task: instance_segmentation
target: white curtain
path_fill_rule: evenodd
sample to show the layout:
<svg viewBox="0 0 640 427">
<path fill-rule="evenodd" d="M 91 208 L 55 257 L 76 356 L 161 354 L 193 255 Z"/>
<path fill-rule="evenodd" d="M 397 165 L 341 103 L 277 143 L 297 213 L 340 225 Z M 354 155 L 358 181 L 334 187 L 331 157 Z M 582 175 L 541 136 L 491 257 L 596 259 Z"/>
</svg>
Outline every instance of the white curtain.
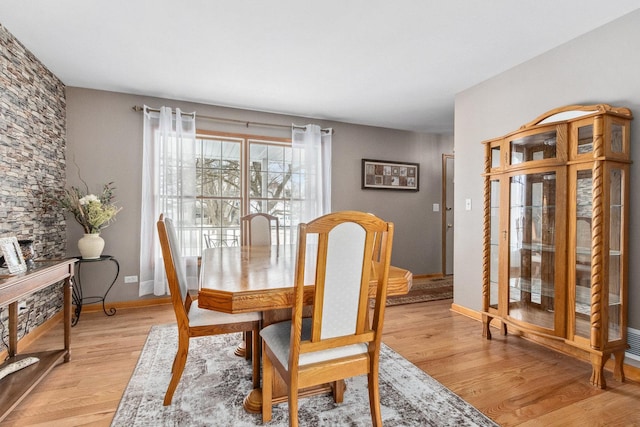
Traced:
<svg viewBox="0 0 640 427">
<path fill-rule="evenodd" d="M 196 181 L 196 136 L 195 113 L 184 114 L 177 108 L 174 113 L 169 107 L 162 107 L 158 113 L 144 105 L 142 192 L 141 221 L 140 273 L 139 295 L 167 295 L 167 287 L 161 251 L 157 232 L 156 223 L 161 213 L 174 220 L 182 250 L 190 288 L 197 287 L 197 257 L 192 254 L 191 247 L 197 244 L 189 231 L 189 227 L 195 225 Z"/>
<path fill-rule="evenodd" d="M 305 126 L 292 125 L 292 172 L 300 172 L 299 179 L 293 179 L 291 207 L 292 235 L 296 234 L 297 223 L 309 221 L 324 214 L 331 212 L 331 147 L 332 129 L 322 129 L 317 125 L 309 124 Z"/>
</svg>

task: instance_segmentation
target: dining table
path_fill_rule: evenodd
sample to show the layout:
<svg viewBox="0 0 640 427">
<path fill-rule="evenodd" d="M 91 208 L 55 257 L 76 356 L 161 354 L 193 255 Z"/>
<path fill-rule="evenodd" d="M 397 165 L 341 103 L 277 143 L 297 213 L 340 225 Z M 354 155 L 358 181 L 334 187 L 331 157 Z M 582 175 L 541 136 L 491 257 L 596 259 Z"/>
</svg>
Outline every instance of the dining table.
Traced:
<svg viewBox="0 0 640 427">
<path fill-rule="evenodd" d="M 258 311 L 262 313 L 262 327 L 291 318 L 291 310 L 294 304 L 294 283 L 296 260 L 296 245 L 284 245 L 267 246 L 238 246 L 206 248 L 202 253 L 200 271 L 200 286 L 198 292 L 198 307 L 233 314 Z M 407 294 L 412 285 L 412 273 L 406 269 L 390 266 L 387 292 L 388 296 Z M 244 401 L 244 407 L 248 412 L 260 413 L 262 404 L 261 389 L 253 389 Z M 274 403 L 287 401 L 286 388 L 280 379 L 273 389 Z M 313 280 L 305 278 L 304 302 L 310 307 L 313 302 Z M 375 298 L 377 283 L 377 264 L 374 260 L 370 290 L 370 296 Z M 314 271 L 313 267 L 314 260 L 307 257 L 306 271 Z M 328 390 L 324 387 L 317 390 L 309 390 L 305 395 Z"/>
</svg>

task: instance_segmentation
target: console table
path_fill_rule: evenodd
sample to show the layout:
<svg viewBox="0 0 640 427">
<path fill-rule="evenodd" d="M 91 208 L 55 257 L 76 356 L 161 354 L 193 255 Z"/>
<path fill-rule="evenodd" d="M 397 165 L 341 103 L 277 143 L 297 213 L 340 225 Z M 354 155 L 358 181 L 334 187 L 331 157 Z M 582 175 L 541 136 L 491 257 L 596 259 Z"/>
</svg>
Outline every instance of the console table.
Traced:
<svg viewBox="0 0 640 427">
<path fill-rule="evenodd" d="M 119 275 L 120 268 L 118 260 L 110 255 L 103 255 L 98 258 L 92 259 L 86 259 L 78 258 L 78 266 L 76 276 L 76 283 L 73 289 L 73 303 L 75 306 L 74 318 L 72 320 L 72 326 L 75 326 L 79 320 L 82 309 L 83 303 L 90 304 L 101 302 L 103 311 L 107 316 L 112 316 L 116 313 L 116 309 L 112 307 L 107 311 L 105 304 L 105 300 L 112 287 L 113 287 Z M 81 266 L 84 264 L 89 264 L 104 261 L 109 261 L 115 264 L 115 275 L 103 296 L 92 296 L 84 297 L 81 282 Z"/>
<path fill-rule="evenodd" d="M 20 402 L 61 359 L 66 363 L 70 360 L 70 343 L 72 279 L 74 275 L 74 267 L 77 260 L 73 259 L 41 261 L 35 261 L 35 267 L 23 273 L 11 275 L 0 275 L 0 306 L 9 306 L 9 340 L 8 359 L 0 365 L 1 368 L 27 357 L 37 357 L 39 361 L 0 380 L 0 423 L 15 406 Z M 63 291 L 63 312 L 64 348 L 27 354 L 18 354 L 18 302 L 31 294 L 54 284 L 64 280 Z"/>
</svg>

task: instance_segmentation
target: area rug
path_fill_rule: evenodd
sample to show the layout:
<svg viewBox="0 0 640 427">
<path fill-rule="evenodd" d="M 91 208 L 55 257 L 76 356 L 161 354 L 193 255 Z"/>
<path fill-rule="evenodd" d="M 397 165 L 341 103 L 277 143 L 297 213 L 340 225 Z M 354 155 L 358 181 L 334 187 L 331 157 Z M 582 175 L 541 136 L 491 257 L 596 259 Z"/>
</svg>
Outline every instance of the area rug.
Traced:
<svg viewBox="0 0 640 427">
<path fill-rule="evenodd" d="M 414 278 L 411 290 L 405 295 L 387 297 L 387 306 L 391 306 L 438 300 L 453 298 L 453 275 L 439 277 L 422 277 Z"/>
<path fill-rule="evenodd" d="M 170 372 L 177 341 L 177 328 L 173 325 L 157 325 L 152 328 L 112 422 L 112 427 L 129 426 L 222 426 L 237 427 L 262 425 L 261 415 L 247 413 L 243 408 L 243 399 L 251 390 L 251 367 L 247 361 L 234 355 L 234 351 L 242 337 L 237 334 L 193 339 L 184 373 L 170 406 L 163 406 L 162 402 L 170 377 Z M 381 351 L 380 380 L 381 409 L 384 426 L 497 426 L 493 422 L 476 409 L 392 350 L 384 345 Z M 299 416 L 301 426 L 371 426 L 366 379 L 362 375 L 348 380 L 343 403 L 335 404 L 331 396 L 327 395 L 300 399 Z M 288 426 L 287 403 L 273 406 L 273 419 L 265 426 Z"/>
</svg>

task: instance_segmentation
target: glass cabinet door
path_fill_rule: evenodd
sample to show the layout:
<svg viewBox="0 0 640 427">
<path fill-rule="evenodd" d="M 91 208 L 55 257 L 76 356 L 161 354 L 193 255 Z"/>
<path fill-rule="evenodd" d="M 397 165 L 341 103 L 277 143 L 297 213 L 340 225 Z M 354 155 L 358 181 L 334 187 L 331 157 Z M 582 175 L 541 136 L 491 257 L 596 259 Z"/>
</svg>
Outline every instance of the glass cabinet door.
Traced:
<svg viewBox="0 0 640 427">
<path fill-rule="evenodd" d="M 510 178 L 509 258 L 509 270 L 508 274 L 509 294 L 508 311 L 511 318 L 549 329 L 553 332 L 555 325 L 555 262 L 556 174 L 553 170 L 547 172 L 517 175 Z"/>
<path fill-rule="evenodd" d="M 612 168 L 609 173 L 610 179 L 610 231 L 609 250 L 608 317 L 608 341 L 614 341 L 622 338 L 621 328 L 623 315 L 621 306 L 622 300 L 622 291 L 623 253 L 622 248 L 624 236 L 622 232 L 623 222 L 624 206 L 622 202 L 623 198 L 623 187 L 624 171 L 621 169 Z"/>
<path fill-rule="evenodd" d="M 590 325 L 591 303 L 591 261 L 592 227 L 592 169 L 577 170 L 576 189 L 576 206 L 575 227 L 576 232 L 575 251 L 575 275 L 576 279 L 575 294 L 575 335 L 586 338 L 590 337 L 591 332 Z"/>
<path fill-rule="evenodd" d="M 592 170 L 577 170 L 576 218 L 575 267 L 576 286 L 575 305 L 575 335 L 586 338 L 591 337 L 591 294 L 592 214 Z M 614 168 L 609 170 L 610 206 L 608 269 L 608 277 L 607 286 L 603 285 L 603 290 L 608 290 L 602 301 L 607 301 L 608 325 L 608 340 L 613 341 L 621 339 L 622 307 L 622 279 L 623 265 L 622 252 L 623 236 L 622 232 L 623 222 L 623 186 L 624 170 Z"/>
<path fill-rule="evenodd" d="M 579 155 L 593 152 L 593 123 L 589 123 L 578 127 L 577 138 L 577 154 Z"/>
<path fill-rule="evenodd" d="M 557 132 L 554 130 L 529 135 L 510 141 L 511 165 L 538 160 L 556 158 Z"/>
<path fill-rule="evenodd" d="M 500 229 L 500 180 L 492 180 L 490 184 L 490 258 L 489 287 L 489 307 L 498 310 L 499 280 L 499 253 Z"/>
</svg>

